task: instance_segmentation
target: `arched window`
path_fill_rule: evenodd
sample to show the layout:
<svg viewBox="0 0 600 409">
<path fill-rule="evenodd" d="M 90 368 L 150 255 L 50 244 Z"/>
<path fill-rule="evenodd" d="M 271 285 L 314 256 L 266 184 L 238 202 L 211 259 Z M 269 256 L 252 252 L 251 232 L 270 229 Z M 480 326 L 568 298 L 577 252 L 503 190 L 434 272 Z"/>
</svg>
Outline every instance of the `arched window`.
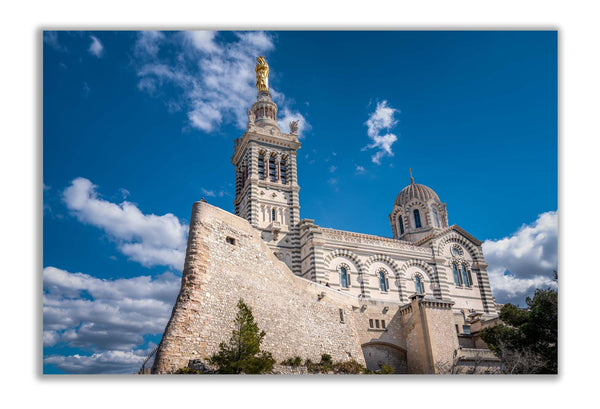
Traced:
<svg viewBox="0 0 600 409">
<path fill-rule="evenodd" d="M 455 285 L 458 286 L 462 285 L 461 284 L 460 273 L 459 275 L 458 269 L 455 263 L 452 263 L 452 267 Z"/>
<path fill-rule="evenodd" d="M 403 219 L 402 215 L 399 215 L 398 220 L 399 221 L 400 235 L 404 234 L 404 226 Z"/>
<path fill-rule="evenodd" d="M 462 263 L 461 268 L 463 282 L 466 287 L 470 287 L 472 285 L 472 281 L 469 273 L 467 270 L 465 265 L 463 264 Z"/>
<path fill-rule="evenodd" d="M 422 294 L 424 293 L 423 286 L 421 279 L 422 278 L 418 275 L 415 275 L 415 287 L 416 291 L 418 294 Z"/>
<path fill-rule="evenodd" d="M 270 181 L 272 182 L 276 182 L 277 180 L 277 176 L 275 158 L 276 160 L 275 155 L 271 155 L 269 159 L 269 173 Z"/>
<path fill-rule="evenodd" d="M 281 183 L 286 184 L 287 184 L 287 158 L 285 157 L 281 159 L 280 166 Z"/>
<path fill-rule="evenodd" d="M 349 275 L 346 268 L 345 267 L 341 267 L 340 270 L 340 283 L 343 288 L 348 288 L 350 280 L 349 279 Z"/>
<path fill-rule="evenodd" d="M 378 272 L 379 285 L 380 291 L 387 292 L 389 287 L 388 282 L 385 271 L 382 270 Z"/>
<path fill-rule="evenodd" d="M 259 154 L 258 161 L 258 173 L 260 181 L 265 179 L 265 169 L 264 156 L 264 152 L 262 152 Z"/>
<path fill-rule="evenodd" d="M 419 228 L 422 227 L 421 223 L 420 214 L 418 209 L 414 209 L 413 213 L 414 215 L 415 224 L 415 228 Z"/>
<path fill-rule="evenodd" d="M 437 209 L 434 207 L 432 208 L 433 212 L 433 222 L 435 227 L 439 227 L 439 222 Z"/>
</svg>

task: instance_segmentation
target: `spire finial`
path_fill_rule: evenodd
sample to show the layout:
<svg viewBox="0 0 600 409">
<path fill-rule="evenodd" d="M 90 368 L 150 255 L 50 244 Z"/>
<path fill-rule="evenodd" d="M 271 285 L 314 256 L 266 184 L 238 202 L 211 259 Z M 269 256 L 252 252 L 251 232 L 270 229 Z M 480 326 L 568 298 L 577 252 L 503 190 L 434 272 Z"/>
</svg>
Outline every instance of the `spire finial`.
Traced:
<svg viewBox="0 0 600 409">
<path fill-rule="evenodd" d="M 410 178 L 411 184 L 414 184 L 414 179 L 412 175 L 412 168 L 409 168 Z"/>
</svg>

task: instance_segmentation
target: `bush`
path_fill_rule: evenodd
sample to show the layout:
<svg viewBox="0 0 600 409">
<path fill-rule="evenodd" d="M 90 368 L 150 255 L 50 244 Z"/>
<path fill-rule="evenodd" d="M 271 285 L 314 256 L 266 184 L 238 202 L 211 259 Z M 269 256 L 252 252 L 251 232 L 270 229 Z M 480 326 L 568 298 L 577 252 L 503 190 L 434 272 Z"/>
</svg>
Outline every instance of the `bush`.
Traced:
<svg viewBox="0 0 600 409">
<path fill-rule="evenodd" d="M 377 374 L 394 374 L 395 372 L 395 368 L 391 365 L 387 363 L 383 363 L 385 364 L 380 365 L 380 370 L 376 371 Z"/>
<path fill-rule="evenodd" d="M 338 374 L 356 374 L 373 373 L 360 364 L 355 360 L 340 362 L 333 362 L 331 355 L 327 354 L 322 354 L 320 363 L 313 363 L 310 359 L 306 359 L 304 364 L 309 372 L 314 374 L 319 373 L 330 373 L 332 372 Z"/>
<path fill-rule="evenodd" d="M 281 362 L 281 365 L 285 365 L 289 366 L 296 367 L 300 366 L 302 363 L 302 359 L 299 357 L 297 356 L 293 358 L 289 358 L 286 360 Z"/>
<path fill-rule="evenodd" d="M 176 374 L 199 374 L 201 373 L 199 370 L 190 368 L 186 366 L 186 367 L 180 368 L 174 373 Z"/>
<path fill-rule="evenodd" d="M 360 364 L 355 360 L 348 361 L 340 362 L 334 364 L 334 372 L 337 374 L 358 374 L 365 373 L 366 368 Z"/>
</svg>

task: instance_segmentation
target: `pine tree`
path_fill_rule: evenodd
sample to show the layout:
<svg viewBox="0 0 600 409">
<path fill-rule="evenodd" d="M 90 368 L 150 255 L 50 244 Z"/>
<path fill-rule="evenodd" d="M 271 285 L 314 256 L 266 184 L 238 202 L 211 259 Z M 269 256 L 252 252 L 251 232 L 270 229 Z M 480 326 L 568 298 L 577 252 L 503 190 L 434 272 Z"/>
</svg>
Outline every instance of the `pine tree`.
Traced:
<svg viewBox="0 0 600 409">
<path fill-rule="evenodd" d="M 266 333 L 259 330 L 258 326 L 255 322 L 250 308 L 240 299 L 237 306 L 238 312 L 234 323 L 235 327 L 230 338 L 228 343 L 221 343 L 219 346 L 219 352 L 210 358 L 209 362 L 217 366 L 219 373 L 226 374 L 238 374 L 242 373 L 251 374 L 258 374 L 271 371 L 275 362 L 270 352 L 260 351 L 260 345 Z"/>
</svg>

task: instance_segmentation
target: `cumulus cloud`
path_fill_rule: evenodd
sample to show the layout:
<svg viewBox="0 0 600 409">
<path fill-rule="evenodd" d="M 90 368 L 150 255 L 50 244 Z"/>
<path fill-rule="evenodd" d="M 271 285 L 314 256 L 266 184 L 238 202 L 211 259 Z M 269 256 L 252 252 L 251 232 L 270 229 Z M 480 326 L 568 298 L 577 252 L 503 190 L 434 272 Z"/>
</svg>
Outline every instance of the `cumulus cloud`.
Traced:
<svg viewBox="0 0 600 409">
<path fill-rule="evenodd" d="M 158 31 L 143 31 L 138 33 L 135 48 L 136 53 L 138 53 L 138 57 L 143 58 L 146 56 L 149 57 L 156 57 L 159 51 L 160 44 L 165 40 L 165 36 L 162 32 Z"/>
<path fill-rule="evenodd" d="M 392 145 L 397 139 L 396 135 L 389 132 L 397 123 L 393 115 L 400 111 L 387 105 L 389 104 L 385 100 L 377 104 L 376 110 L 371 114 L 365 124 L 368 126 L 367 134 L 373 143 L 363 149 L 378 149 L 371 158 L 373 163 L 380 164 L 382 156 L 393 156 Z M 387 131 L 382 135 L 382 131 Z"/>
<path fill-rule="evenodd" d="M 92 41 L 88 50 L 90 53 L 98 58 L 101 58 L 103 53 L 104 48 L 102 44 L 98 38 L 92 35 L 90 37 Z"/>
<path fill-rule="evenodd" d="M 219 52 L 220 48 L 216 44 L 214 40 L 217 33 L 214 31 L 187 31 L 182 34 L 188 39 L 195 48 L 201 51 L 209 53 L 215 52 Z"/>
<path fill-rule="evenodd" d="M 63 199 L 69 209 L 81 222 L 93 225 L 104 230 L 109 236 L 117 242 L 120 251 L 134 261 L 138 262 L 147 267 L 158 265 L 165 265 L 181 270 L 184 260 L 188 227 L 180 222 L 177 217 L 170 213 L 161 216 L 144 214 L 133 204 L 127 201 L 117 204 L 99 198 L 95 186 L 86 178 L 76 178 L 72 183 L 63 193 Z"/>
<path fill-rule="evenodd" d="M 298 121 L 298 131 L 299 139 L 303 139 L 303 137 L 307 131 L 311 129 L 311 126 L 301 113 L 292 111 L 288 108 L 284 106 L 278 113 L 278 125 L 281 131 L 285 133 L 290 133 L 289 123 L 293 121 Z"/>
<path fill-rule="evenodd" d="M 499 240 L 486 240 L 482 246 L 485 257 L 489 265 L 488 272 L 493 292 L 500 303 L 509 302 L 524 305 L 525 296 L 531 296 L 536 288 L 557 287 L 553 279 L 553 272 L 557 270 L 558 256 L 558 215 L 556 211 L 550 211 L 539 215 L 536 221 L 529 225 L 524 225 L 510 236 Z"/>
<path fill-rule="evenodd" d="M 101 279 L 82 273 L 73 273 L 54 267 L 46 267 L 43 271 L 43 318 L 44 322 L 43 339 L 45 347 L 65 346 L 75 348 L 91 349 L 95 352 L 89 356 L 63 356 L 55 355 L 44 358 L 45 363 L 56 365 L 67 372 L 76 373 L 94 373 L 111 372 L 120 368 L 126 372 L 138 369 L 147 353 L 135 349 L 144 343 L 144 335 L 162 333 L 167 323 L 180 286 L 180 278 L 169 272 L 156 277 L 144 276 L 111 280 Z"/>
<path fill-rule="evenodd" d="M 263 32 L 244 32 L 231 34 L 232 39 L 225 39 L 222 33 L 211 31 L 191 31 L 175 33 L 139 32 L 135 47 L 135 51 L 139 89 L 152 95 L 164 97 L 169 108 L 176 107 L 186 112 L 189 124 L 193 127 L 208 133 L 215 131 L 224 123 L 233 123 L 241 129 L 245 129 L 247 122 L 246 111 L 256 99 L 255 76 L 254 69 L 257 56 L 264 55 L 275 48 L 271 34 Z M 286 131 L 289 121 L 300 120 L 299 127 L 300 134 L 309 127 L 304 117 L 290 108 L 283 95 L 272 89 L 273 97 L 280 107 L 281 117 L 280 123 L 282 130 Z M 180 90 L 174 98 L 172 93 L 162 95 L 162 90 L 173 88 Z"/>
<path fill-rule="evenodd" d="M 107 351 L 86 356 L 77 354 L 69 356 L 59 355 L 51 355 L 44 358 L 44 363 L 50 365 L 54 365 L 67 373 L 74 374 L 129 374 L 136 373 L 140 368 L 147 355 L 151 352 L 154 345 L 150 348 L 127 351 Z"/>
</svg>

